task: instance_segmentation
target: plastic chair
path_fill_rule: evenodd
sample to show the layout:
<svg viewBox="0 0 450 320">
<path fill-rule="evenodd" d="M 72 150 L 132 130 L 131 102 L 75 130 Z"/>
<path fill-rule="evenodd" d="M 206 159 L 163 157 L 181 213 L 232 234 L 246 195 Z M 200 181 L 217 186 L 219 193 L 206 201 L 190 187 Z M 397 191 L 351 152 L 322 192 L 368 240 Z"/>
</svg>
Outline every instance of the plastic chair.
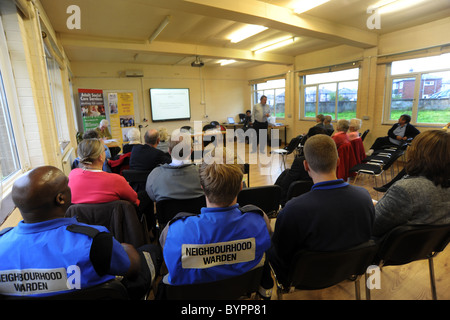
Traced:
<svg viewBox="0 0 450 320">
<path fill-rule="evenodd" d="M 179 213 L 184 212 L 196 214 L 200 214 L 201 208 L 206 206 L 206 200 L 205 196 L 200 196 L 202 197 L 187 199 L 171 199 L 161 200 L 156 202 L 156 214 L 160 230 L 163 230 L 167 223 Z"/>
<path fill-rule="evenodd" d="M 282 164 L 285 170 L 286 168 L 286 159 L 288 155 L 297 150 L 297 148 L 302 140 L 303 136 L 301 135 L 291 139 L 291 140 L 288 145 L 281 149 L 277 149 L 271 150 L 271 154 L 278 154 L 282 156 Z"/>
<path fill-rule="evenodd" d="M 266 213 L 269 218 L 275 216 L 278 212 L 280 206 L 281 198 L 281 187 L 277 185 L 270 185 L 266 186 L 262 186 L 246 188 L 241 190 L 238 195 L 237 199 L 237 203 L 242 207 L 246 205 L 251 204 L 256 206 L 260 208 Z"/>
<path fill-rule="evenodd" d="M 331 252 L 300 251 L 294 257 L 285 281 L 280 278 L 273 269 L 277 284 L 278 299 L 282 299 L 282 294 L 292 292 L 296 289 L 303 290 L 314 290 L 327 288 L 335 285 L 345 280 L 351 280 L 355 281 L 355 296 L 357 300 L 361 300 L 359 279 L 361 275 L 366 274 L 366 270 L 372 263 L 378 249 L 377 243 L 371 240 L 367 242 L 346 250 Z M 366 288 L 366 298 L 370 291 Z"/>
<path fill-rule="evenodd" d="M 365 138 L 370 131 L 368 128 L 366 131 L 365 130 L 361 136 L 361 139 L 363 142 Z"/>
<path fill-rule="evenodd" d="M 165 285 L 165 298 L 172 300 L 236 300 L 247 295 L 249 295 L 257 291 L 259 287 L 263 270 L 263 266 L 249 271 L 239 276 L 218 281 L 205 283 L 179 286 Z"/>
<path fill-rule="evenodd" d="M 73 290 L 69 292 L 65 293 L 42 297 L 20 296 L 12 296 L 0 295 L 0 300 L 129 300 L 128 292 L 124 285 L 119 281 L 119 280 L 115 279 L 93 287 L 77 290 Z"/>
<path fill-rule="evenodd" d="M 291 183 L 288 189 L 286 202 L 293 198 L 303 194 L 309 192 L 314 183 L 312 180 L 298 180 L 300 181 L 295 181 Z"/>
<path fill-rule="evenodd" d="M 135 206 L 127 200 L 118 200 L 106 203 L 90 204 L 72 204 L 68 209 L 65 214 L 66 217 L 76 217 L 77 221 L 92 225 L 100 225 L 106 227 L 114 237 L 117 240 L 121 243 L 127 243 L 131 244 L 136 248 L 149 243 L 149 236 L 145 216 L 142 216 L 144 221 L 139 221 Z"/>
<path fill-rule="evenodd" d="M 377 254 L 377 262 L 380 267 L 406 264 L 414 261 L 426 259 L 428 260 L 432 296 L 433 300 L 437 300 L 436 288 L 434 270 L 433 259 L 437 254 L 445 249 L 450 240 L 450 224 L 444 225 L 410 225 L 398 226 L 392 230 L 379 241 L 379 250 Z"/>
</svg>

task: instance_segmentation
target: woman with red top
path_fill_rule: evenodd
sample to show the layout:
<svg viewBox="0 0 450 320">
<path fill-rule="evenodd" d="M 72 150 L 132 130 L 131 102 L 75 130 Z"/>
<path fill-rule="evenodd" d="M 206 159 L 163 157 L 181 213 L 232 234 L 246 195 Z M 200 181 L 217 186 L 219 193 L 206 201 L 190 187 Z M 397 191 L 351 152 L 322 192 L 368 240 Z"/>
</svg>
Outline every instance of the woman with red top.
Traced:
<svg viewBox="0 0 450 320">
<path fill-rule="evenodd" d="M 347 135 L 347 132 L 349 128 L 349 121 L 347 120 L 342 119 L 337 122 L 337 124 L 336 131 L 332 137 L 336 144 L 337 148 L 339 148 L 342 144 L 349 143 L 349 139 Z"/>
<path fill-rule="evenodd" d="M 78 147 L 78 152 L 80 164 L 82 168 L 77 168 L 71 171 L 69 175 L 69 185 L 72 195 L 72 203 L 103 203 L 118 200 L 127 200 L 138 206 L 140 202 L 137 193 L 133 190 L 124 177 L 114 173 L 110 173 L 102 171 L 103 163 L 105 159 L 105 153 L 103 145 L 101 141 L 97 139 L 86 139 L 81 141 Z"/>
</svg>

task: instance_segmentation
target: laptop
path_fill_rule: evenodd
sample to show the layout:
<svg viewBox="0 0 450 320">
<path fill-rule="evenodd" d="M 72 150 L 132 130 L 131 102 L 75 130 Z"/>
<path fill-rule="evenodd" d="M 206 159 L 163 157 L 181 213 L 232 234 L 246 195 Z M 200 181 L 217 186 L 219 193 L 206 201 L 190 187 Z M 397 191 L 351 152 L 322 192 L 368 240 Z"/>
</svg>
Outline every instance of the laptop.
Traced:
<svg viewBox="0 0 450 320">
<path fill-rule="evenodd" d="M 227 123 L 230 124 L 235 124 L 235 121 L 233 117 L 228 117 L 227 119 Z"/>
</svg>

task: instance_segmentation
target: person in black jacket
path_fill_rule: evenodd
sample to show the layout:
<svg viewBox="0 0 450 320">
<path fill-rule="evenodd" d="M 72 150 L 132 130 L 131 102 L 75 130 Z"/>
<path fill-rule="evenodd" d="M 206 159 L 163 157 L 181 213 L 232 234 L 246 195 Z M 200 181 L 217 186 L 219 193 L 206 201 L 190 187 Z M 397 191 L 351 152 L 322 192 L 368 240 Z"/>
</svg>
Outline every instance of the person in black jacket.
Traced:
<svg viewBox="0 0 450 320">
<path fill-rule="evenodd" d="M 171 157 L 167 154 L 160 150 L 156 148 L 159 143 L 159 135 L 158 131 L 154 129 L 151 129 L 146 132 L 144 136 L 144 140 L 145 144 L 141 145 L 137 145 L 133 148 L 130 156 L 130 160 L 129 165 L 131 170 L 150 171 L 160 164 L 169 163 L 171 162 Z"/>
<path fill-rule="evenodd" d="M 377 138 L 366 154 L 369 156 L 376 150 L 378 150 L 387 145 L 394 145 L 399 146 L 406 142 L 406 140 L 411 139 L 418 135 L 421 132 L 410 123 L 411 119 L 410 115 L 404 114 L 399 117 L 398 123 L 394 124 L 388 132 L 388 136 L 382 137 Z"/>
</svg>

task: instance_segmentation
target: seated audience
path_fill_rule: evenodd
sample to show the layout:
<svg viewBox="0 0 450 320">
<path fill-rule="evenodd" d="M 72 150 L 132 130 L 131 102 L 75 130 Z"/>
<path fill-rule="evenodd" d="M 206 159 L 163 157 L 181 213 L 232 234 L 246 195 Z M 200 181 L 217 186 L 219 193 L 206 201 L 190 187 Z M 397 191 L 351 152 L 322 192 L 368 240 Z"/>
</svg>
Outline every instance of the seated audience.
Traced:
<svg viewBox="0 0 450 320">
<path fill-rule="evenodd" d="M 347 137 L 347 132 L 349 128 L 349 121 L 344 119 L 342 119 L 337 122 L 336 131 L 332 137 L 332 138 L 335 142 L 338 149 L 342 145 L 350 142 L 348 136 Z"/>
<path fill-rule="evenodd" d="M 333 134 L 334 130 L 332 122 L 332 117 L 330 115 L 326 115 L 325 117 L 324 115 L 324 122 L 323 120 L 324 129 L 328 132 L 326 133 L 330 136 Z"/>
<path fill-rule="evenodd" d="M 86 139 L 81 141 L 78 147 L 78 153 L 80 160 L 80 164 L 83 168 L 77 168 L 71 171 L 69 175 L 69 185 L 72 191 L 72 203 L 100 203 L 109 202 L 117 200 L 127 200 L 137 205 L 140 203 L 136 192 L 130 186 L 123 176 L 116 174 L 102 171 L 102 167 L 105 159 L 105 154 L 102 141 L 96 139 Z"/>
<path fill-rule="evenodd" d="M 165 153 L 168 153 L 169 143 L 169 139 L 170 137 L 165 127 L 160 127 L 159 130 L 159 135 L 160 141 L 157 147 L 157 148 Z"/>
<path fill-rule="evenodd" d="M 140 133 L 139 129 L 132 127 L 126 134 L 126 136 L 129 142 L 128 143 L 123 145 L 123 152 L 124 154 L 132 151 L 133 147 L 136 145 L 141 144 L 140 137 Z"/>
<path fill-rule="evenodd" d="M 281 205 L 284 206 L 287 200 L 287 194 L 289 187 L 293 182 L 301 180 L 312 180 L 307 172 L 304 167 L 303 162 L 305 159 L 304 154 L 295 157 L 292 164 L 290 168 L 283 171 L 277 179 L 274 185 L 278 185 L 282 188 L 281 195 Z M 324 128 L 317 125 L 310 128 L 306 136 L 306 139 L 313 136 L 317 134 L 327 134 Z"/>
<path fill-rule="evenodd" d="M 399 146 L 405 143 L 407 139 L 412 139 L 421 132 L 411 124 L 410 125 L 411 118 L 408 114 L 402 114 L 399 119 L 398 122 L 391 127 L 388 132 L 388 136 L 382 137 L 377 138 L 367 153 L 367 157 L 368 156 L 372 155 L 375 150 L 378 150 L 387 145 L 392 145 Z"/>
<path fill-rule="evenodd" d="M 144 138 L 145 143 L 140 145 L 136 145 L 133 149 L 131 153 L 129 166 L 131 170 L 150 171 L 154 169 L 158 165 L 171 162 L 171 156 L 156 148 L 160 141 L 159 135 L 158 131 L 154 129 L 150 129 L 145 133 Z"/>
<path fill-rule="evenodd" d="M 282 284 L 285 283 L 289 267 L 295 254 L 301 250 L 322 251 L 334 251 L 347 249 L 370 240 L 374 215 L 374 207 L 369 193 L 364 188 L 348 184 L 341 179 L 336 179 L 336 167 L 338 160 L 336 145 L 330 136 L 319 134 L 307 139 L 304 148 L 305 157 L 304 164 L 306 170 L 313 180 L 314 184 L 311 191 L 287 202 L 285 207 L 278 214 L 272 239 L 272 246 L 268 253 L 268 258 Z"/>
<path fill-rule="evenodd" d="M 100 121 L 99 126 L 95 128 L 95 131 L 98 133 L 99 139 L 112 139 L 112 136 L 110 132 L 108 127 L 109 123 L 108 120 L 104 119 Z"/>
<path fill-rule="evenodd" d="M 0 286 L 0 294 L 33 297 L 54 295 L 91 287 L 113 280 L 117 276 L 123 276 L 123 283 L 129 291 L 129 296 L 140 300 L 149 289 L 161 265 L 161 249 L 154 245 L 147 245 L 136 250 L 132 245 L 118 242 L 104 226 L 92 226 L 80 223 L 74 218 L 65 218 L 65 213 L 71 202 L 71 191 L 68 185 L 68 179 L 60 169 L 49 166 L 43 166 L 30 171 L 15 181 L 12 190 L 12 200 L 20 211 L 23 219 L 16 227 L 2 230 L 0 234 L 0 273 L 14 275 L 8 279 L 8 285 Z M 35 281 L 37 272 L 41 277 Z M 31 279 L 26 280 L 27 273 Z M 145 259 L 144 255 L 151 259 Z"/>
<path fill-rule="evenodd" d="M 417 136 L 407 150 L 407 161 L 405 166 L 406 176 L 390 186 L 385 195 L 375 206 L 375 218 L 373 230 L 374 235 L 379 237 L 397 226 L 408 224 L 450 224 L 450 134 L 442 130 L 432 130 L 421 133 Z"/>
<path fill-rule="evenodd" d="M 349 124 L 349 128 L 347 134 L 348 137 L 350 141 L 351 141 L 361 137 L 360 136 L 359 130 L 361 127 L 362 120 L 360 119 L 354 118 L 350 120 Z"/>
<path fill-rule="evenodd" d="M 185 199 L 196 198 L 205 195 L 200 185 L 200 180 L 197 166 L 191 162 L 192 144 L 191 139 L 189 134 L 184 134 L 179 131 L 174 131 L 169 142 L 169 153 L 173 161 L 169 164 L 164 164 L 153 169 L 147 178 L 146 191 L 152 201 L 158 201 L 166 199 Z"/>
<path fill-rule="evenodd" d="M 253 206 L 240 208 L 237 202 L 237 195 L 242 188 L 243 170 L 242 165 L 234 164 L 227 164 L 225 155 L 221 158 L 215 157 L 213 150 L 204 160 L 199 169 L 200 181 L 206 197 L 207 207 L 201 209 L 200 215 L 178 214 L 162 232 L 160 240 L 168 273 L 161 283 L 176 285 L 183 285 L 216 281 L 240 275 L 258 266 L 263 266 L 265 262 L 265 251 L 270 247 L 270 223 L 263 211 Z M 271 290 L 273 282 L 270 276 L 267 284 L 262 284 L 264 297 L 271 296 L 265 289 Z M 213 248 L 222 252 L 220 256 L 207 248 Z M 266 263 L 266 272 L 270 270 Z M 225 254 L 227 259 L 222 258 Z"/>
<path fill-rule="evenodd" d="M 316 117 L 316 123 L 318 123 L 314 126 L 316 126 L 324 128 L 324 120 L 325 118 L 323 114 L 317 114 Z"/>
</svg>

